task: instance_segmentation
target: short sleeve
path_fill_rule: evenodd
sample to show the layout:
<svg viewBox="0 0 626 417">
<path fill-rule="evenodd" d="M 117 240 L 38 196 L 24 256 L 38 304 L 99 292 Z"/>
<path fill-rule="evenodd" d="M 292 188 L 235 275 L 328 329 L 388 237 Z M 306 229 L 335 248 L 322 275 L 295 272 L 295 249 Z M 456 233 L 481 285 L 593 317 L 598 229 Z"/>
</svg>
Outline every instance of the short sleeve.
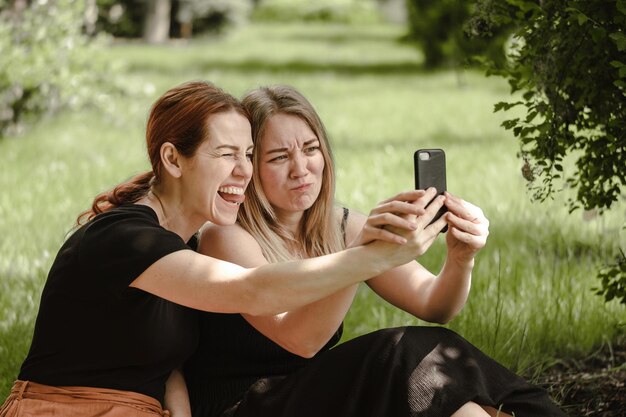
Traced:
<svg viewBox="0 0 626 417">
<path fill-rule="evenodd" d="M 159 225 L 156 215 L 152 209 L 146 206 L 133 205 L 119 208 L 103 214 L 97 217 L 86 226 L 77 251 L 80 266 L 84 276 L 95 288 L 107 292 L 111 291 L 116 292 L 124 290 L 142 273 L 156 261 L 169 254 L 181 250 L 190 249 L 179 235 L 165 229 Z"/>
</svg>

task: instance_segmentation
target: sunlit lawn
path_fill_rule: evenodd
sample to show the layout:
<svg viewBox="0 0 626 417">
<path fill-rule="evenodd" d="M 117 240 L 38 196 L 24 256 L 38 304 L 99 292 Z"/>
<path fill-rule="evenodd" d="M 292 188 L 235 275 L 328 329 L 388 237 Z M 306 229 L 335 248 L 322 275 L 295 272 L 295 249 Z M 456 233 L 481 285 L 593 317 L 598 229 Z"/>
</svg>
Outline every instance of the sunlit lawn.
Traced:
<svg viewBox="0 0 626 417">
<path fill-rule="evenodd" d="M 337 164 L 337 197 L 341 204 L 366 212 L 378 201 L 413 186 L 412 152 L 421 147 L 444 147 L 448 161 L 448 184 L 449 190 L 482 207 L 491 222 L 489 243 L 477 260 L 471 296 L 465 309 L 449 326 L 514 370 L 527 373 L 557 358 L 591 351 L 594 345 L 616 342 L 626 318 L 625 308 L 615 303 L 606 304 L 592 293 L 597 267 L 625 244 L 623 203 L 606 216 L 583 220 L 581 211 L 568 215 L 563 194 L 544 204 L 531 204 L 521 174 L 516 140 L 499 126 L 505 115 L 492 113 L 493 103 L 508 98 L 508 88 L 502 80 L 483 77 L 481 73 L 448 71 L 429 73 L 420 70 L 420 55 L 414 48 L 395 42 L 403 29 L 384 25 L 359 27 L 292 25 L 275 27 L 255 25 L 219 39 L 205 39 L 159 47 L 118 43 L 111 47 L 101 58 L 123 62 L 129 69 L 123 80 L 137 94 L 117 100 L 109 112 L 79 111 L 43 121 L 22 137 L 0 141 L 0 390 L 0 398 L 4 398 L 27 351 L 42 284 L 55 254 L 79 212 L 89 205 L 94 194 L 146 168 L 142 130 L 150 103 L 169 87 L 189 79 L 208 79 L 236 95 L 263 84 L 289 83 L 301 90 L 315 104 L 331 135 Z M 346 339 L 382 327 L 419 323 L 385 304 L 364 287 L 346 320 Z M 442 237 L 421 262 L 436 271 L 444 260 L 445 248 Z"/>
</svg>

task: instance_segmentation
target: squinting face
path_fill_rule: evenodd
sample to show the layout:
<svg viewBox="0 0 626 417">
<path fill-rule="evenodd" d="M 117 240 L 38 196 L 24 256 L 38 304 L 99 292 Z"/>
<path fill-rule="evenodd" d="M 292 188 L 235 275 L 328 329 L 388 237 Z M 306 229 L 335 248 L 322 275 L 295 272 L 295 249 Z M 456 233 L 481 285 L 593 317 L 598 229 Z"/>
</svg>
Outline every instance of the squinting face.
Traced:
<svg viewBox="0 0 626 417">
<path fill-rule="evenodd" d="M 234 111 L 212 115 L 208 121 L 208 138 L 199 146 L 195 155 L 187 160 L 186 180 L 184 181 L 185 193 L 190 204 L 196 206 L 196 212 L 202 222 L 209 221 L 221 225 L 234 224 L 240 205 L 245 199 L 244 192 L 251 178 L 252 172 L 251 158 L 253 145 L 251 137 L 251 128 L 248 119 Z"/>
<path fill-rule="evenodd" d="M 297 116 L 279 113 L 273 116 L 268 120 L 263 134 L 259 142 L 260 149 L 259 176 L 264 193 L 278 216 L 301 215 L 303 211 L 311 207 L 318 197 L 322 184 L 322 176 L 325 165 L 324 158 L 320 149 L 320 141 L 305 121 Z"/>
</svg>

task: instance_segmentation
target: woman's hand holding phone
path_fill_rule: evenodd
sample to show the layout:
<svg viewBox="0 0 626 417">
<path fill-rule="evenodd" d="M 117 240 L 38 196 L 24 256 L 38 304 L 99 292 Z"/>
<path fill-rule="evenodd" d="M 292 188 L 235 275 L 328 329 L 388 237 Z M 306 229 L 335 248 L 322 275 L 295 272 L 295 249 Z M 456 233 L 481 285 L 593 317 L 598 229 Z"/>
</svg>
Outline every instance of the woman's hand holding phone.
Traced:
<svg viewBox="0 0 626 417">
<path fill-rule="evenodd" d="M 390 247 L 388 254 L 390 262 L 397 266 L 401 264 L 407 263 L 424 254 L 432 244 L 442 228 L 446 226 L 446 220 L 443 216 L 433 223 L 432 221 L 439 209 L 443 207 L 446 197 L 442 195 L 436 197 L 437 191 L 432 187 L 426 190 L 418 190 L 410 192 L 420 196 L 416 200 L 411 203 L 417 208 L 416 212 L 420 214 L 406 214 L 401 216 L 415 225 L 409 229 L 388 225 L 382 226 L 388 231 L 403 238 L 406 243 Z M 382 246 L 388 245 L 388 241 L 378 240 L 372 243 L 373 245 Z"/>
<path fill-rule="evenodd" d="M 413 190 L 400 193 L 379 203 L 375 208 L 371 210 L 359 234 L 348 246 L 352 247 L 369 243 L 375 240 L 379 240 L 391 243 L 402 244 L 407 243 L 407 239 L 402 234 L 414 231 L 418 228 L 416 221 L 418 217 L 426 215 L 426 207 L 431 200 L 436 196 L 436 190 L 433 188 L 429 190 Z M 428 224 L 432 223 L 432 215 Z M 445 227 L 445 221 L 442 226 Z"/>
<path fill-rule="evenodd" d="M 449 212 L 444 216 L 449 226 L 449 230 L 446 237 L 446 241 L 448 249 L 448 257 L 459 263 L 467 263 L 473 261 L 474 257 L 479 250 L 485 246 L 489 232 L 489 222 L 480 208 L 458 197 L 447 192 L 443 194 L 446 196 L 445 205 Z"/>
</svg>

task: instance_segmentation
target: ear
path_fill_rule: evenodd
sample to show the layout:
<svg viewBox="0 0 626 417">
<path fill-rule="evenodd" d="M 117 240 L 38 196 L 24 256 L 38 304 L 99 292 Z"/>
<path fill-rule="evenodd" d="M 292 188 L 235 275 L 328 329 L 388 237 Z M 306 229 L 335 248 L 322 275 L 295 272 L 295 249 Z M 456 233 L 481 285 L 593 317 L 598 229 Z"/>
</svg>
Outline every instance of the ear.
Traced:
<svg viewBox="0 0 626 417">
<path fill-rule="evenodd" d="M 176 148 L 171 142 L 166 142 L 161 145 L 160 151 L 160 157 L 164 168 L 169 174 L 175 178 L 179 178 L 182 174 L 182 172 L 180 164 L 181 160 L 181 156 Z"/>
</svg>

